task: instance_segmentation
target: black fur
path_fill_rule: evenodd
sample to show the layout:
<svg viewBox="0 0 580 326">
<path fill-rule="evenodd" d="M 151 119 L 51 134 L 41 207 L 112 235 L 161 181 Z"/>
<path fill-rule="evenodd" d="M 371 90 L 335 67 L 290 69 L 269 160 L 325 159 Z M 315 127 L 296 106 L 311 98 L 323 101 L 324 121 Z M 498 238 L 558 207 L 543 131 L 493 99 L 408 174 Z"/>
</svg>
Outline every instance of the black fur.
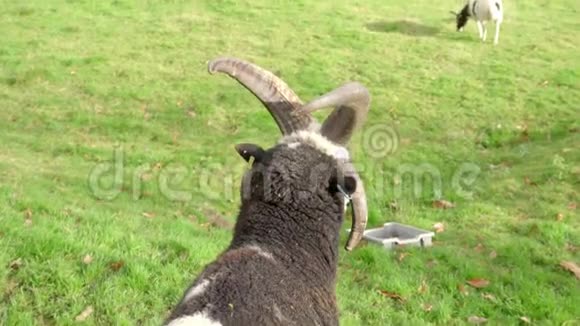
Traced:
<svg viewBox="0 0 580 326">
<path fill-rule="evenodd" d="M 181 302 L 170 315 L 169 320 L 204 311 L 209 317 L 225 326 L 236 325 L 338 325 L 338 312 L 335 294 L 335 285 L 339 243 L 339 234 L 344 216 L 344 196 L 339 190 L 338 184 L 350 194 L 356 189 L 356 180 L 350 177 L 343 177 L 340 167 L 335 159 L 306 144 L 301 144 L 295 148 L 279 145 L 264 152 L 259 161 L 255 160 L 250 171 L 244 177 L 241 206 L 230 245 L 215 261 L 209 264 L 193 283 L 192 287 L 206 280 L 210 282 L 203 293 L 189 300 Z M 257 246 L 262 252 L 256 250 L 248 246 Z"/>
<path fill-rule="evenodd" d="M 499 2 L 495 2 L 495 5 L 498 11 L 501 11 L 501 8 Z"/>
<path fill-rule="evenodd" d="M 467 24 L 469 17 L 471 16 L 470 13 L 468 5 L 465 5 L 461 11 L 461 12 L 456 15 L 456 19 L 457 29 L 458 31 Z"/>
</svg>

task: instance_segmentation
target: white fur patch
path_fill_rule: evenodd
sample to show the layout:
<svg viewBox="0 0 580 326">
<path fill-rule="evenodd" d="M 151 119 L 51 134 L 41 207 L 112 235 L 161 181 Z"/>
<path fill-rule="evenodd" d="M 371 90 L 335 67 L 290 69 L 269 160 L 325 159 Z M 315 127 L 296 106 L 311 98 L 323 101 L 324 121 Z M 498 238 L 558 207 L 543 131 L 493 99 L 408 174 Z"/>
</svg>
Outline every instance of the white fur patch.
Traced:
<svg viewBox="0 0 580 326">
<path fill-rule="evenodd" d="M 209 318 L 205 312 L 197 313 L 191 316 L 184 316 L 177 319 L 171 321 L 167 326 L 222 326 L 222 324 Z"/>
<path fill-rule="evenodd" d="M 314 131 L 301 130 L 284 137 L 279 141 L 279 144 L 285 144 L 289 145 L 296 143 L 304 143 L 312 146 L 316 148 L 322 152 L 339 160 L 349 160 L 349 152 L 345 147 L 337 145 L 333 143 L 325 137 Z"/>
<path fill-rule="evenodd" d="M 299 142 L 296 142 L 288 144 L 288 147 L 293 149 L 297 148 L 300 144 Z"/>
<path fill-rule="evenodd" d="M 269 259 L 272 260 L 274 260 L 274 258 L 271 253 L 268 252 L 256 245 L 249 245 L 244 247 L 256 251 L 259 255 Z"/>
<path fill-rule="evenodd" d="M 194 287 L 189 290 L 185 296 L 183 301 L 188 301 L 192 298 L 199 295 L 205 291 L 210 282 L 209 280 L 203 280 L 203 281 Z"/>
</svg>

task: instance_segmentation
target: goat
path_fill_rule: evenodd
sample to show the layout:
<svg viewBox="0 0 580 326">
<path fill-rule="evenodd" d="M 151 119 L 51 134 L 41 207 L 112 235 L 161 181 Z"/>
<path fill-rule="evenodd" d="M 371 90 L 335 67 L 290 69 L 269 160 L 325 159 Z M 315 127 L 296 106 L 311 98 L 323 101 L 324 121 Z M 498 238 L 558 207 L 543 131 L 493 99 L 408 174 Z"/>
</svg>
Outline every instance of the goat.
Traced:
<svg viewBox="0 0 580 326">
<path fill-rule="evenodd" d="M 218 58 L 209 62 L 209 73 L 221 72 L 229 75 L 254 94 L 268 110 L 283 135 L 272 148 L 265 149 L 255 144 L 242 143 L 235 146 L 236 151 L 247 162 L 251 162 L 251 168 L 244 174 L 240 190 L 241 204 L 230 245 L 212 262 L 205 266 L 165 321 L 169 326 L 186 325 L 228 326 L 233 325 L 338 325 L 338 311 L 335 292 L 340 231 L 346 209 L 345 202 L 352 200 L 352 228 L 345 250 L 351 251 L 361 239 L 367 222 L 367 210 L 364 186 L 352 164 L 346 147 L 354 131 L 358 129 L 366 118 L 370 103 L 370 94 L 364 86 L 355 82 L 350 82 L 305 104 L 280 78 L 258 66 L 236 58 Z M 327 107 L 336 107 L 320 126 L 313 116 L 312 112 Z"/>
<path fill-rule="evenodd" d="M 487 35 L 486 21 L 495 21 L 495 29 L 494 44 L 498 44 L 500 30 L 500 26 L 503 21 L 503 5 L 502 0 L 469 0 L 465 5 L 462 10 L 458 13 L 452 11 L 450 12 L 456 16 L 456 23 L 457 31 L 462 31 L 467 23 L 469 18 L 476 20 L 480 39 L 485 43 Z"/>
</svg>

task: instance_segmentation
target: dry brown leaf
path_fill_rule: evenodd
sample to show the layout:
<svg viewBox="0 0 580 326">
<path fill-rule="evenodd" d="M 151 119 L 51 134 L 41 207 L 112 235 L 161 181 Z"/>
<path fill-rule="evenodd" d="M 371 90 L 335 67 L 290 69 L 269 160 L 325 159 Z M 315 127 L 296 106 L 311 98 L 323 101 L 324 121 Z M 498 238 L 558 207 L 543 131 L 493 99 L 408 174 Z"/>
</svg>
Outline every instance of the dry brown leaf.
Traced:
<svg viewBox="0 0 580 326">
<path fill-rule="evenodd" d="M 186 112 L 189 117 L 191 118 L 195 118 L 197 114 L 196 113 L 194 110 L 187 110 Z"/>
<path fill-rule="evenodd" d="M 487 293 L 483 293 L 482 296 L 483 298 L 491 301 L 495 301 L 496 300 L 495 296 L 494 296 L 491 294 Z"/>
<path fill-rule="evenodd" d="M 525 184 L 532 186 L 536 186 L 537 184 L 537 183 L 533 181 L 528 177 L 526 176 L 524 179 Z"/>
<path fill-rule="evenodd" d="M 487 319 L 483 317 L 474 316 L 470 316 L 468 319 L 468 322 L 474 324 L 482 324 L 487 322 Z"/>
<path fill-rule="evenodd" d="M 4 298 L 9 298 L 15 291 L 19 285 L 16 281 L 9 279 L 4 289 Z"/>
<path fill-rule="evenodd" d="M 426 292 L 428 290 L 428 286 L 425 280 L 422 280 L 421 284 L 418 289 L 418 293 L 422 294 Z"/>
<path fill-rule="evenodd" d="M 424 311 L 428 312 L 432 311 L 433 306 L 432 304 L 424 303 L 423 302 L 422 306 L 421 306 Z"/>
<path fill-rule="evenodd" d="M 523 317 L 520 317 L 520 320 L 527 324 L 530 324 L 531 322 L 530 318 L 525 316 L 521 316 Z"/>
<path fill-rule="evenodd" d="M 400 295 L 396 293 L 387 291 L 385 290 L 379 290 L 379 293 L 386 297 L 402 302 L 405 301 L 403 297 Z"/>
<path fill-rule="evenodd" d="M 24 212 L 24 216 L 25 220 L 24 223 L 27 227 L 28 226 L 32 225 L 32 212 L 30 208 L 27 208 Z"/>
<path fill-rule="evenodd" d="M 444 200 L 434 200 L 432 204 L 433 207 L 436 208 L 446 209 L 455 207 L 456 206 L 452 203 L 448 201 Z"/>
<path fill-rule="evenodd" d="M 436 233 L 440 233 L 444 231 L 445 231 L 445 227 L 443 223 L 439 222 L 433 225 L 433 227 Z"/>
<path fill-rule="evenodd" d="M 15 270 L 16 270 L 20 268 L 23 264 L 22 260 L 23 259 L 19 258 L 15 260 L 11 262 L 10 261 L 9 268 Z"/>
<path fill-rule="evenodd" d="M 489 256 L 491 259 L 495 259 L 497 257 L 497 253 L 494 249 L 494 251 L 491 251 L 489 255 Z"/>
<path fill-rule="evenodd" d="M 75 321 L 81 322 L 86 320 L 93 312 L 94 310 L 92 306 L 87 306 L 80 314 L 75 317 Z"/>
<path fill-rule="evenodd" d="M 88 255 L 85 255 L 83 259 L 83 263 L 88 265 L 89 264 L 93 261 L 93 260 L 92 256 L 91 256 L 87 254 Z"/>
<path fill-rule="evenodd" d="M 405 257 L 409 255 L 409 253 L 407 252 L 403 252 L 399 253 L 398 257 L 398 261 L 400 262 L 404 260 Z"/>
<path fill-rule="evenodd" d="M 564 218 L 564 214 L 562 213 L 558 213 L 556 216 L 556 220 L 558 221 L 562 221 Z"/>
<path fill-rule="evenodd" d="M 478 288 L 482 288 L 486 287 L 491 283 L 487 280 L 485 279 L 475 278 L 477 279 L 472 279 L 467 281 L 467 283 L 473 287 Z"/>
<path fill-rule="evenodd" d="M 474 248 L 475 251 L 478 252 L 478 253 L 483 251 L 484 247 L 481 243 L 477 243 L 479 244 L 475 247 Z"/>
<path fill-rule="evenodd" d="M 580 267 L 573 262 L 569 261 L 562 261 L 560 264 L 560 266 L 571 272 L 575 275 L 577 279 L 580 279 Z"/>
<path fill-rule="evenodd" d="M 110 268 L 115 272 L 119 271 L 124 265 L 124 261 L 120 260 L 121 261 L 117 261 L 110 264 Z"/>
<path fill-rule="evenodd" d="M 577 252 L 579 249 L 579 247 L 574 245 L 575 244 L 566 243 L 565 249 L 568 251 L 572 252 L 573 253 Z"/>
<path fill-rule="evenodd" d="M 577 208 L 577 204 L 574 202 L 573 202 L 568 205 L 568 209 L 573 210 L 575 210 Z"/>
<path fill-rule="evenodd" d="M 155 214 L 153 213 L 147 212 L 143 212 L 142 215 L 147 218 L 151 218 L 155 217 Z"/>
</svg>

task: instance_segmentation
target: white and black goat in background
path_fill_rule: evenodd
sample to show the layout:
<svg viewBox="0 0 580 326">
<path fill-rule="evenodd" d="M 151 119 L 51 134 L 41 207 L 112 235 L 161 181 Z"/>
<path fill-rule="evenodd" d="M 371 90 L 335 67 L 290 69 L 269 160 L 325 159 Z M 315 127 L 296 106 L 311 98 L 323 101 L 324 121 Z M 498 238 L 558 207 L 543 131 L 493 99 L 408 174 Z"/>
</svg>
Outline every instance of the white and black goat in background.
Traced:
<svg viewBox="0 0 580 326">
<path fill-rule="evenodd" d="M 369 91 L 359 83 L 348 83 L 306 104 L 278 77 L 254 64 L 233 58 L 219 58 L 209 62 L 209 71 L 226 73 L 252 92 L 268 110 L 282 132 L 282 136 L 274 147 L 266 149 L 254 144 L 236 144 L 236 150 L 248 162 L 252 161 L 251 168 L 244 176 L 241 188 L 241 205 L 230 245 L 216 260 L 206 266 L 183 296 L 166 321 L 166 325 L 297 325 L 338 325 L 339 321 L 335 290 L 341 226 L 344 218 L 346 201 L 352 198 L 353 226 L 346 248 L 351 251 L 362 238 L 367 219 L 367 207 L 364 186 L 349 159 L 349 153 L 346 148 L 353 132 L 361 126 L 367 115 L 370 102 Z M 317 123 L 311 112 L 328 107 L 335 108 L 322 124 Z"/>
<path fill-rule="evenodd" d="M 456 25 L 458 31 L 462 31 L 470 18 L 476 21 L 480 39 L 485 42 L 487 35 L 487 30 L 486 23 L 489 21 L 495 21 L 495 29 L 494 44 L 498 44 L 500 30 L 500 26 L 503 21 L 503 9 L 504 11 L 502 0 L 469 0 L 459 13 L 454 12 L 450 12 L 456 16 Z"/>
</svg>

